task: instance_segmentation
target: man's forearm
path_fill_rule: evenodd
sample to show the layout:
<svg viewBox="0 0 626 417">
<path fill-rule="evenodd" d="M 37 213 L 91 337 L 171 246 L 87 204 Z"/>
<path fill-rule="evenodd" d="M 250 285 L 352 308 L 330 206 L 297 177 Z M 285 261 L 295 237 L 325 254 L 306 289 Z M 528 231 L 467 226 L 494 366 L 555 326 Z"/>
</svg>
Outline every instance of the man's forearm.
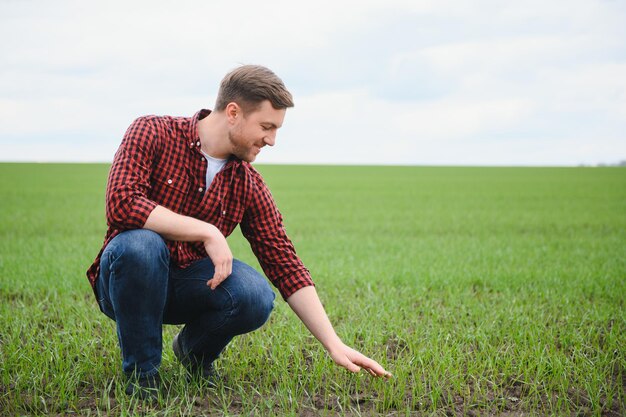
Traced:
<svg viewBox="0 0 626 417">
<path fill-rule="evenodd" d="M 329 352 L 343 344 L 333 327 L 318 296 L 314 286 L 308 286 L 298 290 L 287 299 L 288 304 L 308 329 L 322 344 Z"/>
<path fill-rule="evenodd" d="M 143 228 L 154 231 L 169 240 L 176 241 L 202 242 L 210 239 L 212 230 L 216 228 L 205 222 L 191 217 L 178 214 L 162 206 L 157 206 L 150 214 Z"/>
<path fill-rule="evenodd" d="M 150 214 L 143 227 L 158 233 L 166 239 L 176 241 L 203 242 L 207 254 L 213 263 L 215 270 L 214 276 L 210 278 L 207 283 L 213 290 L 231 274 L 233 257 L 225 238 L 219 229 L 212 225 L 194 218 L 177 214 L 161 206 L 157 206 Z"/>
</svg>

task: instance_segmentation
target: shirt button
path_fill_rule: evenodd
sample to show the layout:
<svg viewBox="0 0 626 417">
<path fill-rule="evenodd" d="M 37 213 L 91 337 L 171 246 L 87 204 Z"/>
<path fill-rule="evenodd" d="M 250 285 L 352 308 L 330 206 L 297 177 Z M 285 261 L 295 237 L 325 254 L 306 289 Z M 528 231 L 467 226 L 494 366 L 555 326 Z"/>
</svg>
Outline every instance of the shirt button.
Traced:
<svg viewBox="0 0 626 417">
<path fill-rule="evenodd" d="M 224 210 L 222 213 L 222 215 L 226 215 L 226 211 Z"/>
<path fill-rule="evenodd" d="M 173 180 L 172 182 L 172 179 L 168 179 L 167 182 L 168 184 L 172 184 Z"/>
<path fill-rule="evenodd" d="M 203 190 L 203 188 L 201 187 L 197 190 L 200 192 L 204 191 Z"/>
<path fill-rule="evenodd" d="M 201 145 L 201 142 L 199 141 L 197 141 L 196 145 L 199 146 Z"/>
<path fill-rule="evenodd" d="M 182 250 L 182 245 L 179 245 L 178 248 L 180 250 Z"/>
</svg>

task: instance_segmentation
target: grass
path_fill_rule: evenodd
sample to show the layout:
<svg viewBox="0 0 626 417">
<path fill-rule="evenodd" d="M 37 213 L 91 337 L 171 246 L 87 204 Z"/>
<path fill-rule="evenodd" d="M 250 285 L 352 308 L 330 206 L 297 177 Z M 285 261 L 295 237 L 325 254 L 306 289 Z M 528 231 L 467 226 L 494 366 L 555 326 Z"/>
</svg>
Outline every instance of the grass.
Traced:
<svg viewBox="0 0 626 417">
<path fill-rule="evenodd" d="M 179 327 L 165 326 L 162 376 L 169 388 L 157 405 L 142 404 L 125 397 L 114 323 L 99 312 L 84 273 L 98 251 L 104 235 L 104 192 L 108 165 L 0 164 L 0 415 L 354 415 L 509 415 L 568 415 L 617 416 L 626 413 L 626 321 L 624 311 L 626 291 L 626 168 L 497 168 L 260 166 L 284 215 L 287 230 L 314 279 L 332 322 L 345 342 L 382 362 L 395 376 L 390 382 L 348 373 L 336 367 L 283 301 L 278 303 L 269 323 L 257 332 L 237 338 L 229 347 L 217 367 L 229 379 L 214 389 L 196 383 L 188 384 L 168 345 Z M 259 268 L 245 241 L 237 231 L 228 239 L 235 256 Z"/>
</svg>

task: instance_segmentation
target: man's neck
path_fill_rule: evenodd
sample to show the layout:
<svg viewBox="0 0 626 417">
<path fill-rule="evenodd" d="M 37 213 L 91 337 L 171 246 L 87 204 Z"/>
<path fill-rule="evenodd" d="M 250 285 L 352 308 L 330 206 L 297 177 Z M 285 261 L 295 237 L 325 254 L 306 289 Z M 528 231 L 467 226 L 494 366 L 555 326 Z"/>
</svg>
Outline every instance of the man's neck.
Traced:
<svg viewBox="0 0 626 417">
<path fill-rule="evenodd" d="M 227 159 L 230 155 L 230 142 L 228 138 L 228 123 L 225 116 L 219 112 L 211 112 L 208 116 L 198 121 L 198 133 L 201 144 L 201 150 L 208 155 L 217 159 Z"/>
</svg>

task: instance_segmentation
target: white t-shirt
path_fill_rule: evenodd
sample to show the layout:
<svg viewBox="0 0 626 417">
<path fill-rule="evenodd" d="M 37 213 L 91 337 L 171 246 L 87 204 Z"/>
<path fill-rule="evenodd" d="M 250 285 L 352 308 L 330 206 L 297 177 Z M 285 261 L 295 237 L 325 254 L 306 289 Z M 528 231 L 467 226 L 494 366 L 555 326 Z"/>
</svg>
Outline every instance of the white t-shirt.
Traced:
<svg viewBox="0 0 626 417">
<path fill-rule="evenodd" d="M 201 150 L 202 153 L 207 161 L 206 181 L 206 185 L 205 190 L 209 188 L 216 174 L 224 167 L 228 160 L 226 159 L 220 159 L 214 158 L 210 156 Z"/>
</svg>

